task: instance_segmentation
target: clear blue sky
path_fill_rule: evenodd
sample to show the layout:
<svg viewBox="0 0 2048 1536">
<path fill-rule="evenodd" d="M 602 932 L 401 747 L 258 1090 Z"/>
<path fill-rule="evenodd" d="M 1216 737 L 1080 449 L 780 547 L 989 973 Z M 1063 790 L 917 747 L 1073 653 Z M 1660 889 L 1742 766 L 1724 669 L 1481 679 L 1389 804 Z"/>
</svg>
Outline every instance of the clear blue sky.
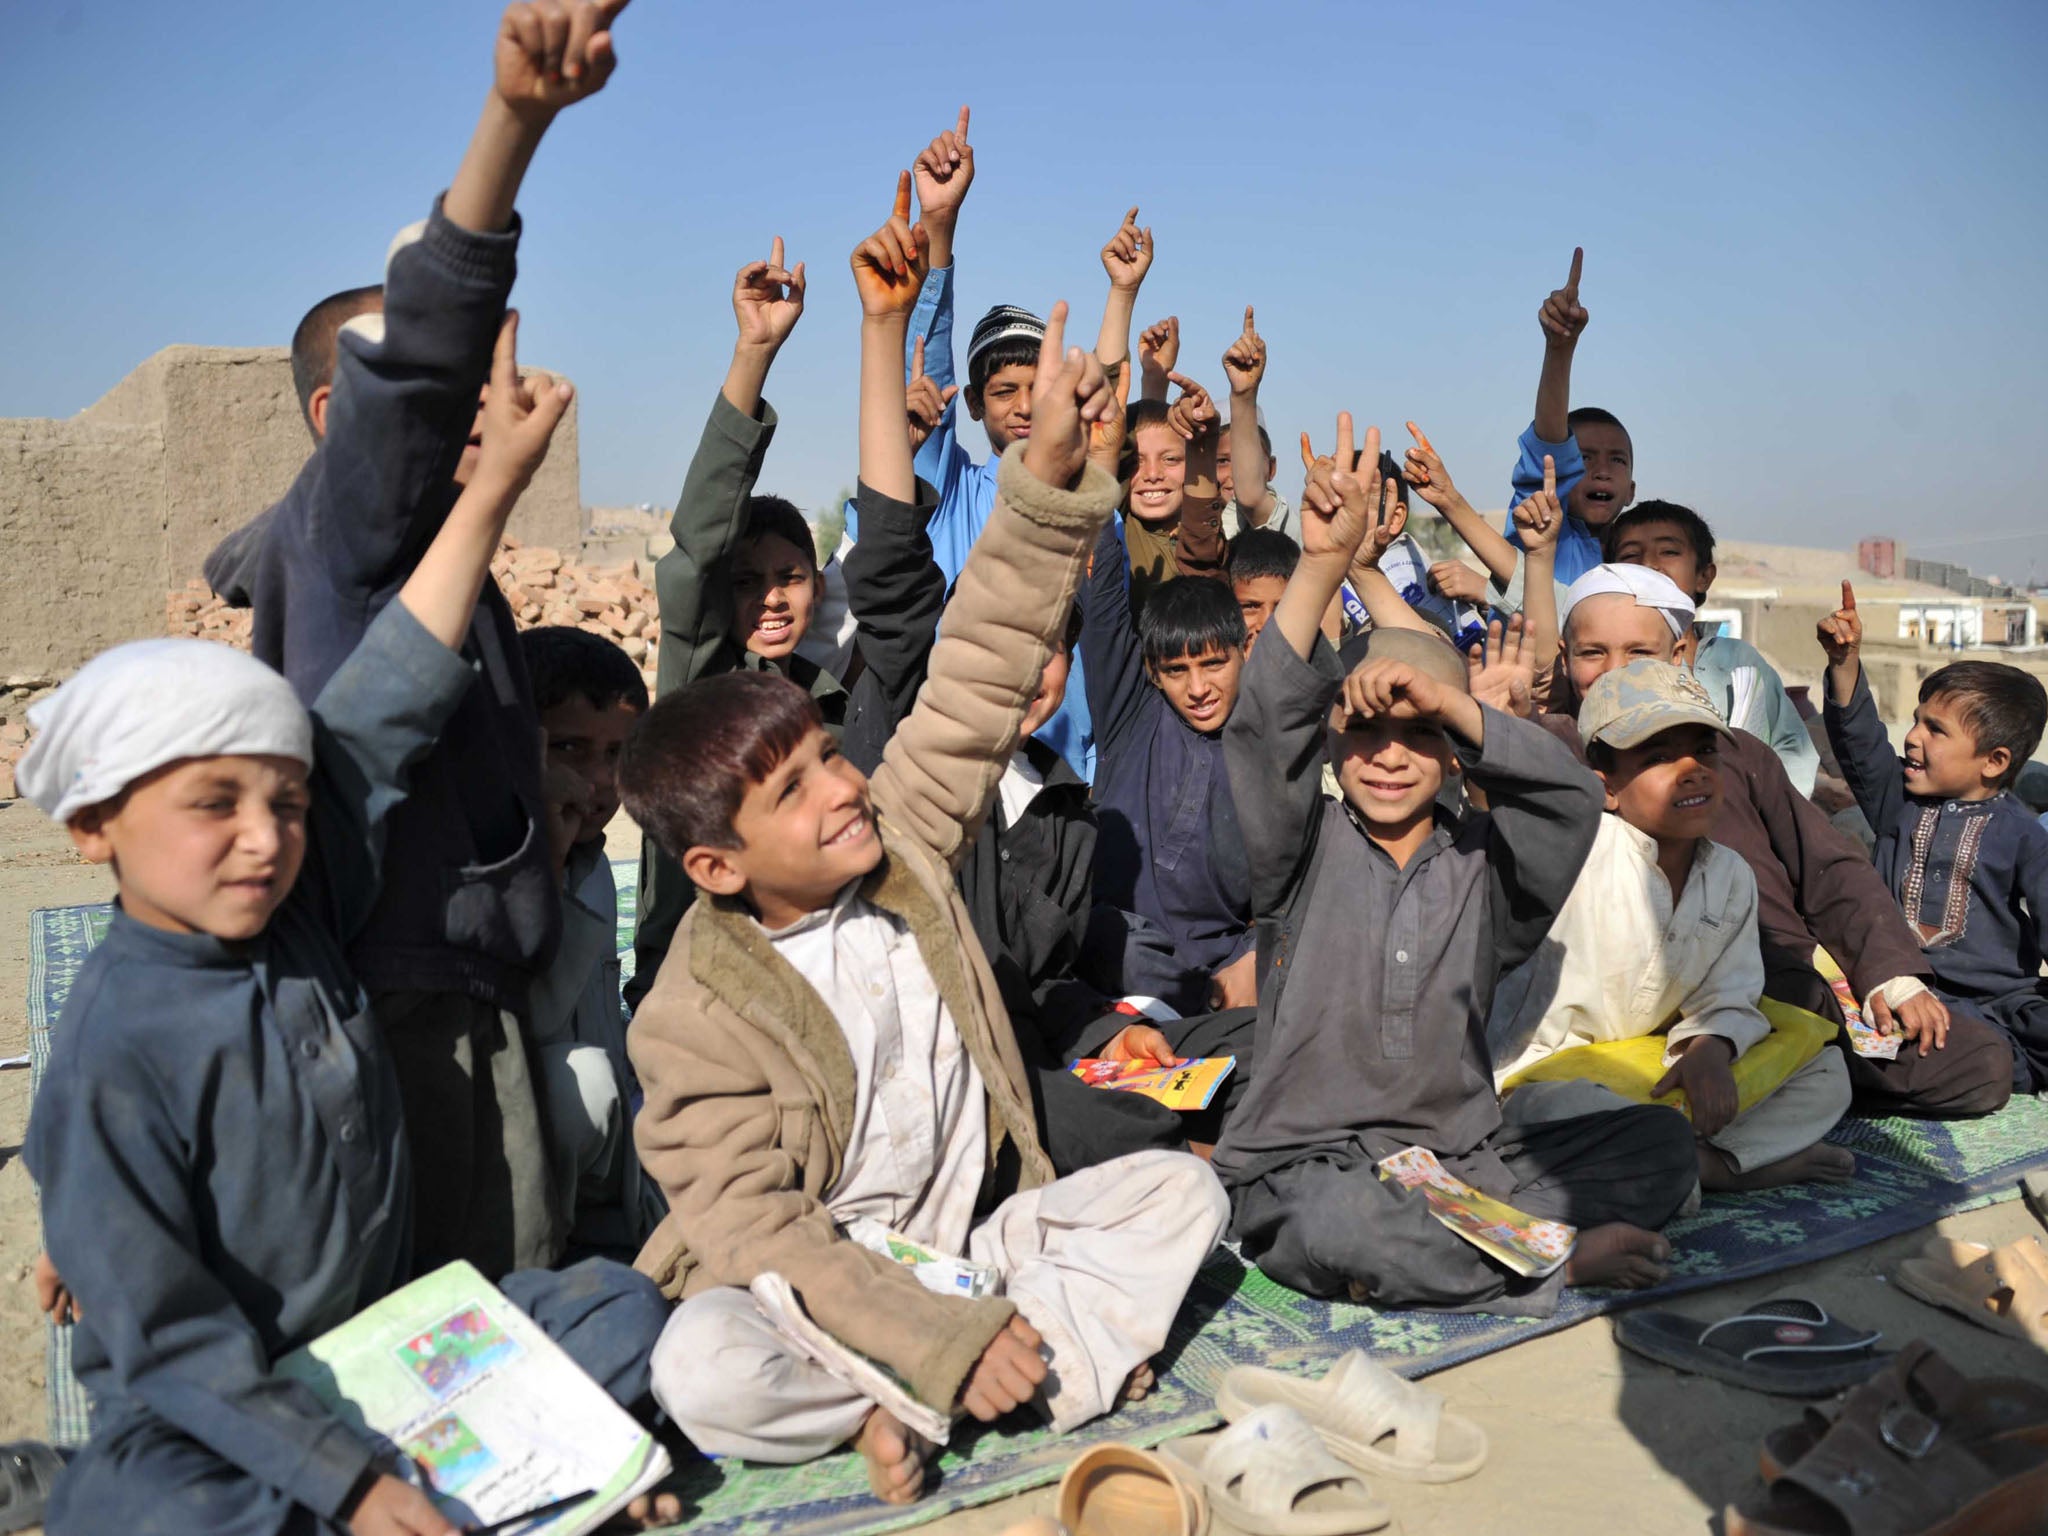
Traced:
<svg viewBox="0 0 2048 1536">
<path fill-rule="evenodd" d="M 780 232 L 812 271 L 810 309 L 768 387 L 784 423 L 762 483 L 815 508 L 853 476 L 856 318 L 845 254 L 885 216 L 896 170 L 971 101 L 980 170 L 958 240 L 963 328 L 989 303 L 1070 301 L 1092 335 L 1105 284 L 1094 253 L 1135 201 L 1161 247 L 1138 317 L 1182 316 L 1186 367 L 1220 387 L 1219 355 L 1252 301 L 1273 354 L 1265 407 L 1283 449 L 1303 424 L 1325 437 L 1340 406 L 1389 429 L 1421 421 L 1477 505 L 1497 508 L 1540 361 L 1535 309 L 1583 243 L 1589 310 L 1574 398 L 1614 408 L 1634 429 L 1641 493 L 1690 501 L 1727 536 L 1839 545 L 1873 532 L 2010 577 L 2048 576 L 2048 530 L 2038 487 L 2048 376 L 2048 8 L 2037 4 L 1235 4 L 889 7 L 807 3 L 758 8 L 637 0 L 617 28 L 622 67 L 607 93 L 562 118 L 527 184 L 519 303 L 527 357 L 573 375 L 583 394 L 583 495 L 593 504 L 672 500 L 730 349 L 730 273 Z M 485 87 L 496 6 L 464 0 L 352 0 L 347 4 L 42 0 L 8 7 L 0 127 L 0 415 L 69 415 L 166 343 L 281 344 L 312 298 L 376 276 L 385 245 L 451 175 Z"/>
</svg>

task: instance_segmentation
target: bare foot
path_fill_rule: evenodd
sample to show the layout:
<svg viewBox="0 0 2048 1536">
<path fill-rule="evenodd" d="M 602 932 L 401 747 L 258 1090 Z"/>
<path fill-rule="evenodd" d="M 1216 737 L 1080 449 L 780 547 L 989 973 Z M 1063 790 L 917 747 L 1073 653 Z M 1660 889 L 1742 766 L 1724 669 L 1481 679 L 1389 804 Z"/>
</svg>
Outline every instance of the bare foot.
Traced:
<svg viewBox="0 0 2048 1536">
<path fill-rule="evenodd" d="M 1118 1395 L 1117 1406 L 1142 1401 L 1156 1386 L 1156 1375 L 1149 1361 L 1143 1361 L 1133 1368 Z"/>
<path fill-rule="evenodd" d="M 923 1495 L 926 1460 L 931 1446 L 878 1405 L 867 1418 L 854 1443 L 865 1459 L 871 1488 L 879 1500 L 893 1504 L 909 1504 Z"/>
<path fill-rule="evenodd" d="M 625 1518 L 643 1529 L 651 1530 L 658 1527 L 679 1524 L 682 1518 L 682 1505 L 678 1496 L 671 1493 L 658 1493 L 639 1497 L 631 1501 L 625 1510 Z"/>
<path fill-rule="evenodd" d="M 1668 1275 L 1669 1243 L 1658 1233 L 1617 1221 L 1581 1231 L 1565 1269 L 1566 1283 L 1574 1285 L 1594 1285 L 1628 1289 L 1644 1288 L 1661 1282 Z"/>
<path fill-rule="evenodd" d="M 1853 1178 L 1856 1166 L 1853 1154 L 1846 1149 L 1820 1142 L 1777 1162 L 1738 1172 L 1721 1151 L 1701 1142 L 1699 1152 L 1701 1188 L 1718 1191 L 1749 1191 L 1806 1182 L 1847 1182 Z"/>
</svg>

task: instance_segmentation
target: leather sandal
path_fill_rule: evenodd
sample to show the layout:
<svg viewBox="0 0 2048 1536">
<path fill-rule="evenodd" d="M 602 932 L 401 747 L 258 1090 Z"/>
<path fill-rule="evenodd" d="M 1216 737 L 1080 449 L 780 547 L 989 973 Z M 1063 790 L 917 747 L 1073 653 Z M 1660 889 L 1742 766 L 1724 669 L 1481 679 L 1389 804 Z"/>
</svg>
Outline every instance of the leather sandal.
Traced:
<svg viewBox="0 0 2048 1536">
<path fill-rule="evenodd" d="M 1726 1536 L 2035 1536 L 2048 1505 L 2048 1444 L 1996 1436 L 1969 1441 L 1955 1429 L 1979 1411 L 1969 1405 L 1977 1387 L 1921 1340 L 1902 1350 L 1892 1367 L 1848 1394 L 1838 1415 L 1808 1451 L 1746 1508 L 1730 1505 L 1725 1513 Z"/>
</svg>

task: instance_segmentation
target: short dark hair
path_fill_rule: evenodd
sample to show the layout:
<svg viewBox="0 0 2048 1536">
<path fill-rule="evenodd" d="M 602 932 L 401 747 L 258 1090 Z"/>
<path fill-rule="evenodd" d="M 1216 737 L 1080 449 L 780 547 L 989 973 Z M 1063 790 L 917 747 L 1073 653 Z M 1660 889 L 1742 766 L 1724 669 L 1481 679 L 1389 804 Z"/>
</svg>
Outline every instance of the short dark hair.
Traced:
<svg viewBox="0 0 2048 1536">
<path fill-rule="evenodd" d="M 1243 614 L 1227 584 L 1205 577 L 1182 577 L 1155 587 L 1145 604 L 1139 626 L 1144 662 L 1153 667 L 1185 657 L 1203 655 L 1212 650 L 1244 647 L 1247 635 Z"/>
<path fill-rule="evenodd" d="M 1983 661 L 1959 661 L 1939 668 L 1922 681 L 1917 699 L 1923 704 L 1938 696 L 1955 700 L 1964 727 L 1970 731 L 1976 753 L 1984 756 L 2003 746 L 2012 758 L 1997 787 L 2010 787 L 2037 748 L 2048 720 L 2048 692 L 2037 678 L 2009 664 Z"/>
<path fill-rule="evenodd" d="M 1233 581 L 1247 581 L 1267 578 L 1290 579 L 1300 556 L 1300 547 L 1290 536 L 1276 529 L 1248 526 L 1229 542 L 1226 558 L 1227 571 Z"/>
<path fill-rule="evenodd" d="M 545 712 L 573 696 L 582 696 L 593 708 L 602 710 L 621 702 L 639 714 L 648 708 L 648 691 L 638 666 L 619 646 L 602 637 L 573 626 L 549 625 L 523 630 L 519 638 L 537 710 Z"/>
<path fill-rule="evenodd" d="M 355 316 L 382 310 L 383 292 L 381 285 L 369 285 L 339 291 L 319 301 L 304 315 L 293 334 L 290 353 L 293 381 L 306 425 L 313 427 L 309 403 L 316 389 L 333 381 L 340 327 Z"/>
<path fill-rule="evenodd" d="M 741 536 L 742 541 L 750 541 L 769 535 L 779 537 L 801 551 L 814 572 L 818 569 L 815 543 L 809 524 L 797 507 L 787 499 L 776 495 L 761 494 L 749 497 L 745 511 L 745 520 Z"/>
<path fill-rule="evenodd" d="M 1040 353 L 1040 341 L 1028 336 L 1014 336 L 991 344 L 969 360 L 968 387 L 978 396 L 993 376 L 1004 368 L 1019 365 L 1036 366 Z"/>
<path fill-rule="evenodd" d="M 1610 425 L 1620 430 L 1632 440 L 1627 428 L 1613 413 L 1596 406 L 1584 406 L 1570 409 L 1567 416 L 1568 429 L 1575 435 L 1580 427 L 1591 424 Z"/>
<path fill-rule="evenodd" d="M 817 704 L 804 689 L 775 672 L 739 670 L 694 681 L 658 699 L 628 734 L 619 762 L 618 779 L 623 806 L 663 851 L 679 861 L 690 847 L 740 848 L 733 824 L 748 789 L 767 778 L 823 720 Z"/>
<path fill-rule="evenodd" d="M 1618 514 L 1605 530 L 1603 556 L 1610 562 L 1621 538 L 1625 533 L 1651 523 L 1668 523 L 1679 529 L 1691 547 L 1700 568 L 1713 564 L 1716 544 L 1711 528 L 1697 512 L 1680 504 L 1661 500 L 1640 502 Z"/>
</svg>

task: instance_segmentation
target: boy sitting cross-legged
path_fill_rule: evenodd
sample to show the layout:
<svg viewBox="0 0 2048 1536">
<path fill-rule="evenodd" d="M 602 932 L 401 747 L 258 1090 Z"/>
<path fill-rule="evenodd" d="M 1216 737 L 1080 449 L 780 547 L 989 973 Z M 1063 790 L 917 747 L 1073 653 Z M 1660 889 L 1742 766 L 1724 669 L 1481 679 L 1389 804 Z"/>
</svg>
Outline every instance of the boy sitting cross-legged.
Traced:
<svg viewBox="0 0 2048 1536">
<path fill-rule="evenodd" d="M 2010 790 L 2048 723 L 2048 698 L 2039 680 L 2007 664 L 1964 660 L 1942 667 L 1924 679 L 1902 758 L 1892 747 L 1860 662 L 1861 623 L 1852 586 L 1842 582 L 1843 607 L 1817 627 L 1828 661 L 1824 723 L 1845 778 L 1877 836 L 1875 862 L 1922 947 L 1943 1000 L 1975 1013 L 2005 1034 L 2014 1050 L 2013 1087 L 2020 1092 L 2048 1090 L 2048 984 L 2040 975 L 2048 938 L 2048 830 Z"/>
<path fill-rule="evenodd" d="M 411 1267 L 412 1182 L 400 1089 L 389 1052 L 343 950 L 377 899 L 385 830 L 416 766 L 476 682 L 462 646 L 501 531 L 567 403 L 568 387 L 518 379 L 510 321 L 502 330 L 478 454 L 464 490 L 407 580 L 305 712 L 285 678 L 225 647 L 189 640 L 137 642 L 101 655 L 31 714 L 41 733 L 19 769 L 24 791 L 69 830 L 86 858 L 114 865 L 119 907 L 67 1003 L 24 1153 L 41 1187 L 49 1252 L 79 1312 L 74 1360 L 95 1405 L 93 1436 L 57 1484 L 47 1516 L 51 1533 L 452 1533 L 457 1528 L 303 1387 L 270 1376 L 273 1363 L 403 1284 Z M 501 1286 L 622 1402 L 642 1397 L 663 1309 L 648 1282 L 619 1265 L 594 1260 L 557 1276 L 522 1270 Z"/>
<path fill-rule="evenodd" d="M 1663 1277 L 1669 1246 L 1653 1231 L 1689 1198 L 1697 1178 L 1691 1132 L 1679 1114 L 1650 1105 L 1554 1119 L 1540 1115 L 1546 1092 L 1520 1105 L 1529 1121 L 1503 1124 L 1483 1027 L 1498 976 L 1533 952 L 1569 893 L 1602 814 L 1599 783 L 1539 728 L 1478 704 L 1467 692 L 1467 663 L 1436 635 L 1401 629 L 1374 631 L 1349 672 L 1318 632 L 1324 611 L 1382 508 L 1377 429 L 1370 431 L 1358 476 L 1349 415 L 1339 417 L 1337 456 L 1317 458 L 1302 503 L 1303 557 L 1246 671 L 1246 688 L 1224 736 L 1262 928 L 1258 1073 L 1215 1150 L 1214 1166 L 1232 1194 L 1233 1232 L 1264 1271 L 1304 1292 L 1372 1303 L 1549 1315 L 1563 1281 L 1644 1286 Z M 1519 1278 L 1437 1223 L 1420 1193 L 1380 1180 L 1377 1161 L 1416 1145 L 1481 1192 L 1584 1228 L 1566 1269 L 1537 1282 Z M 1438 803 L 1446 778 L 1462 774 L 1488 795 L 1490 812 L 1450 815 Z M 1321 795 L 1325 755 L 1335 768 L 1342 800 Z"/>
<path fill-rule="evenodd" d="M 1203 1163 L 1187 1154 L 1148 1151 L 1055 1182 L 1035 1130 L 1027 1071 L 952 873 L 988 810 L 1116 486 L 1086 460 L 1088 428 L 1111 404 L 1100 364 L 1062 349 L 1066 306 L 1056 305 L 1033 377 L 1032 434 L 1004 456 L 995 508 L 958 581 L 919 698 L 870 782 L 838 755 L 812 700 L 787 679 L 740 672 L 696 682 L 657 702 L 628 744 L 620 775 L 626 805 L 700 891 L 630 1029 L 629 1046 L 647 1095 L 635 1139 L 672 1206 L 640 1262 L 680 1302 L 655 1353 L 656 1396 L 700 1449 L 775 1462 L 803 1462 L 856 1442 L 882 1499 L 917 1498 L 930 1449 L 890 1414 L 809 1359 L 759 1313 L 746 1288 L 765 1273 L 783 1277 L 817 1327 L 888 1370 L 926 1405 L 990 1421 L 1030 1401 L 1061 1431 L 1107 1411 L 1127 1385 L 1137 1389 L 1223 1219 L 1223 1196 Z M 913 493 L 900 358 L 926 255 L 924 232 L 895 218 L 854 253 L 863 306 L 861 463 L 898 500 Z M 1007 1295 L 971 1298 L 927 1291 L 909 1270 L 847 1238 L 838 1225 L 859 1216 L 998 1272 Z"/>
<path fill-rule="evenodd" d="M 1580 707 L 1579 727 L 1589 759 L 1604 783 L 1607 807 L 1592 852 L 1538 954 L 1504 981 L 1490 1028 L 1499 1082 L 1555 1053 L 1590 1044 L 1663 1033 L 1666 1073 L 1651 1092 L 1685 1091 L 1698 1144 L 1700 1182 L 1706 1189 L 1745 1189 L 1853 1174 L 1853 1156 L 1819 1141 L 1849 1106 L 1852 1089 L 1841 1053 L 1824 1048 L 1750 1108 L 1739 1112 L 1732 1064 L 1772 1030 L 1759 1007 L 1766 978 L 1758 941 L 1756 880 L 1745 860 L 1709 837 L 1721 804 L 1720 746 L 1733 738 L 1703 688 L 1687 672 L 1666 662 L 1644 659 L 1597 678 Z M 1590 1094 L 1623 1102 L 1588 1084 Z"/>
</svg>

